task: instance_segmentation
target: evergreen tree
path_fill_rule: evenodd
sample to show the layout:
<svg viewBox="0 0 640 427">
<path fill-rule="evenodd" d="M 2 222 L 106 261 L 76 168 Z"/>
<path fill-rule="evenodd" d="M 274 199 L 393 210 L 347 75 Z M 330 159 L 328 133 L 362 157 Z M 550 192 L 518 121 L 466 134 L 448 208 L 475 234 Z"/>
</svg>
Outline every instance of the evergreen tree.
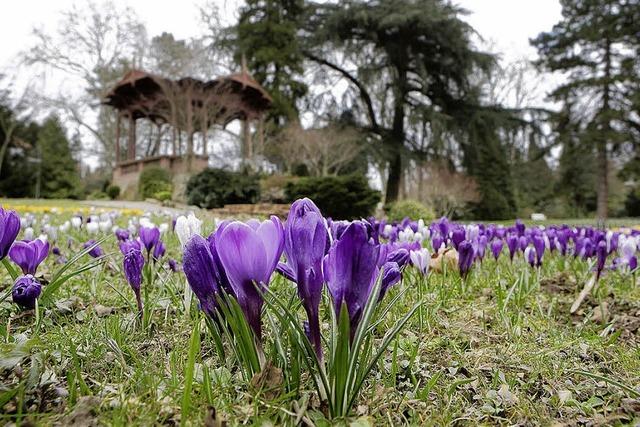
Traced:
<svg viewBox="0 0 640 427">
<path fill-rule="evenodd" d="M 264 86 L 273 99 L 273 106 L 269 114 L 269 119 L 280 125 L 292 120 L 298 120 L 297 102 L 307 93 L 307 86 L 302 80 L 304 58 L 298 44 L 298 34 L 301 18 L 304 8 L 304 0 L 247 0 L 241 9 L 238 23 L 235 29 L 235 35 L 228 41 L 235 46 L 237 59 L 246 58 L 248 68 L 259 83 Z"/>
<path fill-rule="evenodd" d="M 529 143 L 525 159 L 519 159 L 515 165 L 514 177 L 517 184 L 518 192 L 518 206 L 532 209 L 538 212 L 544 212 L 549 205 L 554 195 L 554 175 L 545 158 L 546 151 L 539 145 L 536 132 L 529 135 Z"/>
<path fill-rule="evenodd" d="M 349 103 L 359 108 L 359 124 L 383 144 L 381 152 L 386 153 L 388 164 L 386 203 L 398 199 L 403 168 L 403 158 L 411 147 L 417 145 L 409 126 L 411 116 L 442 117 L 452 126 L 468 131 L 468 115 L 481 109 L 477 101 L 479 96 L 473 77 L 479 70 L 487 71 L 495 62 L 491 55 L 476 50 L 470 41 L 473 29 L 460 18 L 463 11 L 449 2 L 441 0 L 394 0 L 378 1 L 350 0 L 337 3 L 313 3 L 307 33 L 313 35 L 306 43 L 305 57 L 342 76 L 351 86 L 350 94 L 356 95 Z"/>
<path fill-rule="evenodd" d="M 556 144 L 562 148 L 559 160 L 558 182 L 556 184 L 556 191 L 567 203 L 567 213 L 571 216 L 581 216 L 596 210 L 596 185 L 597 177 L 596 162 L 594 146 L 586 141 L 587 135 L 581 130 L 582 124 L 573 111 L 573 104 L 567 101 L 563 109 L 553 117 L 552 125 L 556 132 Z"/>
<path fill-rule="evenodd" d="M 39 175 L 35 178 L 40 184 L 40 196 L 47 198 L 72 198 L 78 196 L 80 184 L 78 165 L 71 155 L 70 144 L 63 129 L 57 117 L 50 117 L 42 124 L 37 137 L 37 148 L 40 160 Z"/>
<path fill-rule="evenodd" d="M 636 49 L 640 41 L 637 35 L 640 30 L 640 3 L 636 1 L 604 0 L 561 0 L 563 17 L 550 32 L 542 33 L 530 42 L 538 49 L 541 64 L 549 70 L 567 73 L 569 78 L 552 93 L 553 99 L 584 103 L 579 107 L 588 118 L 585 124 L 583 143 L 592 143 L 595 147 L 598 176 L 597 185 L 597 212 L 599 217 L 606 218 L 608 213 L 608 169 L 610 152 L 623 138 L 620 125 L 626 114 L 624 87 L 637 79 L 630 66 L 636 59 Z M 577 152 L 571 148 L 567 153 Z"/>
</svg>

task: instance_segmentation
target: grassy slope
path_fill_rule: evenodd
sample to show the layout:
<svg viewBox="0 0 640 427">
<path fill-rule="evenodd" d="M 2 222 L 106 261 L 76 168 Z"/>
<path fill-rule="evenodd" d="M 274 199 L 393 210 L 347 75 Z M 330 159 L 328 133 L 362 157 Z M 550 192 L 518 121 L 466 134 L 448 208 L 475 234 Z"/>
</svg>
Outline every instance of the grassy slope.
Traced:
<svg viewBox="0 0 640 427">
<path fill-rule="evenodd" d="M 637 389 L 640 385 L 640 291 L 631 278 L 614 273 L 606 275 L 594 297 L 587 300 L 578 316 L 568 315 L 569 306 L 589 273 L 589 266 L 581 261 L 568 262 L 549 256 L 539 273 L 518 260 L 512 265 L 504 254 L 498 263 L 488 259 L 463 283 L 456 274 L 430 275 L 426 281 L 409 271 L 402 286 L 408 289 L 379 329 L 380 336 L 421 297 L 425 304 L 391 348 L 363 391 L 354 415 L 361 423 L 429 425 L 456 424 L 549 424 L 555 421 L 609 423 L 629 421 L 640 408 L 640 402 L 614 382 Z M 196 317 L 195 307 L 185 314 L 181 298 L 185 278 L 165 272 L 149 294 L 155 308 L 150 329 L 142 330 L 135 320 L 133 296 L 120 271 L 120 258 L 113 239 L 104 244 L 105 251 L 114 253 L 111 264 L 73 280 L 57 294 L 58 302 L 44 313 L 38 332 L 32 315 L 17 312 L 7 300 L 0 304 L 1 363 L 9 368 L 0 372 L 0 421 L 27 420 L 42 424 L 79 422 L 109 425 L 143 425 L 181 422 L 190 334 Z M 207 333 L 202 333 L 202 355 L 197 358 L 193 388 L 188 400 L 191 410 L 184 421 L 199 426 L 215 407 L 218 417 L 233 424 L 254 423 L 267 419 L 277 425 L 293 425 L 298 411 L 321 425 L 326 424 L 308 378 L 299 393 L 267 395 L 245 385 L 229 358 L 220 360 Z M 293 286 L 278 277 L 271 287 L 289 296 L 295 292 Z M 33 338 L 18 365 L 13 364 L 21 348 L 14 344 L 25 337 Z M 178 243 L 174 236 L 167 236 L 168 256 L 179 257 Z M 593 316 L 602 305 L 607 307 L 604 321 L 593 321 Z M 41 273 L 47 277 L 55 266 L 51 258 Z M 386 296 L 387 300 L 403 289 L 399 287 Z M 205 371 L 211 379 L 207 388 L 203 379 Z M 275 336 L 267 324 L 265 337 Z M 591 378 L 576 371 L 585 371 L 601 379 Z M 23 402 L 26 413 L 19 413 Z M 9 285 L 6 276 L 0 283 Z M 271 339 L 265 347 L 270 352 Z"/>
</svg>

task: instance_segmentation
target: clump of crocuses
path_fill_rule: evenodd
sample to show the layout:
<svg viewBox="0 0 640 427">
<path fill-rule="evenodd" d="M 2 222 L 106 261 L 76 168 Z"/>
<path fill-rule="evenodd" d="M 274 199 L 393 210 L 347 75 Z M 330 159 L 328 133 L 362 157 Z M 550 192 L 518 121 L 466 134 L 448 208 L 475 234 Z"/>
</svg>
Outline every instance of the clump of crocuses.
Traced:
<svg viewBox="0 0 640 427">
<path fill-rule="evenodd" d="M 209 313 L 215 308 L 216 294 L 223 290 L 236 300 L 256 337 L 260 340 L 262 334 L 261 313 L 263 301 L 260 289 L 264 289 L 268 285 L 282 253 L 284 244 L 284 231 L 280 221 L 276 216 L 262 222 L 251 220 L 246 223 L 235 221 L 221 224 L 216 232 L 206 240 L 197 234 L 193 234 L 186 243 L 183 258 L 183 268 L 189 284 L 199 300 L 202 308 Z"/>
</svg>

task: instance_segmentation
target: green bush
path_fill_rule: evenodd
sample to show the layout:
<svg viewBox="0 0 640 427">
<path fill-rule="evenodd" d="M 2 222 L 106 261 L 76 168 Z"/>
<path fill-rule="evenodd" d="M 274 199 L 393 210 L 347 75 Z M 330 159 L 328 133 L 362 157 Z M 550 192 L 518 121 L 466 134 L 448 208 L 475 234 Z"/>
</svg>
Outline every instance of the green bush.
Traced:
<svg viewBox="0 0 640 427">
<path fill-rule="evenodd" d="M 286 185 L 285 192 L 290 202 L 299 198 L 307 197 L 313 200 L 324 214 L 334 219 L 355 219 L 367 217 L 373 213 L 381 198 L 380 192 L 370 188 L 367 179 L 362 175 L 355 174 L 341 176 L 319 177 L 304 177 L 295 182 L 290 182 Z"/>
<path fill-rule="evenodd" d="M 207 209 L 223 207 L 226 204 L 256 203 L 260 196 L 260 191 L 259 176 L 228 171 L 221 169 L 207 169 L 202 172 L 191 177 L 187 184 L 186 191 L 188 203 Z"/>
<path fill-rule="evenodd" d="M 119 186 L 115 185 L 109 185 L 106 189 L 106 193 L 109 197 L 111 200 L 117 199 L 120 194 L 121 190 Z"/>
<path fill-rule="evenodd" d="M 158 167 L 149 167 L 151 168 L 144 169 L 140 175 L 139 180 L 139 195 L 143 198 L 152 198 L 156 193 L 163 192 L 172 192 L 172 182 L 170 173 L 166 170 Z"/>
<path fill-rule="evenodd" d="M 390 221 L 400 221 L 407 217 L 414 220 L 422 219 L 426 222 L 429 222 L 436 218 L 433 210 L 416 200 L 406 199 L 390 204 L 387 208 L 387 216 Z"/>
<path fill-rule="evenodd" d="M 154 199 L 164 202 L 172 199 L 172 193 L 169 191 L 160 191 L 156 193 L 153 196 Z"/>
<path fill-rule="evenodd" d="M 109 200 L 109 196 L 104 192 L 100 191 L 95 191 L 89 194 L 85 197 L 89 200 Z"/>
</svg>

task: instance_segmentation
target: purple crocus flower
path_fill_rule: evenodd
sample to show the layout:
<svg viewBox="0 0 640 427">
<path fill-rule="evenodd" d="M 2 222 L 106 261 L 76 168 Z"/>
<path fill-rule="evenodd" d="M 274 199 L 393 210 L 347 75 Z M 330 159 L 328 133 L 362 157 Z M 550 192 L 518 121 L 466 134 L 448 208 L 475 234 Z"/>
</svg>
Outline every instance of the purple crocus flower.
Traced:
<svg viewBox="0 0 640 427">
<path fill-rule="evenodd" d="M 526 227 L 525 228 L 525 224 L 519 219 L 517 219 L 515 223 L 515 226 L 518 236 L 524 236 Z"/>
<path fill-rule="evenodd" d="M 278 217 L 272 216 L 270 220 L 262 222 L 251 220 L 246 223 L 236 221 L 228 223 L 216 238 L 215 243 L 222 264 L 239 305 L 243 311 L 248 322 L 259 339 L 261 339 L 261 311 L 263 303 L 263 299 L 256 286 L 266 287 L 276 267 L 282 253 L 284 244 L 284 229 Z"/>
<path fill-rule="evenodd" d="M 433 236 L 432 241 L 432 247 L 433 249 L 436 254 L 445 242 L 444 238 L 437 234 Z"/>
<path fill-rule="evenodd" d="M 140 289 L 142 281 L 142 271 L 145 261 L 144 257 L 140 248 L 133 244 L 128 246 L 124 246 L 126 249 L 123 260 L 123 268 L 125 276 L 135 295 L 139 313 L 142 313 L 142 302 L 140 294 Z M 121 244 L 121 250 L 124 248 Z"/>
<path fill-rule="evenodd" d="M 20 219 L 15 211 L 6 211 L 0 207 L 0 260 L 4 259 L 8 255 L 9 251 L 17 236 L 20 230 Z"/>
<path fill-rule="evenodd" d="M 168 266 L 171 271 L 175 273 L 176 272 L 180 269 L 176 260 L 171 258 L 171 259 L 168 260 Z"/>
<path fill-rule="evenodd" d="M 457 250 L 458 250 L 459 245 L 464 239 L 465 241 L 466 233 L 465 229 L 460 227 L 454 230 L 451 237 L 453 247 Z"/>
<path fill-rule="evenodd" d="M 506 239 L 508 249 L 510 257 L 510 260 L 513 261 L 514 256 L 518 249 L 519 245 L 519 239 L 517 235 L 513 234 L 509 234 Z"/>
<path fill-rule="evenodd" d="M 493 255 L 497 261 L 502 251 L 504 244 L 502 240 L 500 239 L 494 239 L 491 243 L 490 247 Z"/>
<path fill-rule="evenodd" d="M 536 254 L 536 262 L 537 266 L 541 266 L 542 264 L 542 259 L 545 249 L 545 242 L 542 236 L 541 236 L 537 234 L 532 237 L 532 241 L 534 248 L 535 246 Z"/>
<path fill-rule="evenodd" d="M 102 249 L 99 245 L 96 245 L 96 240 L 92 239 L 83 244 L 83 248 L 86 249 L 90 247 L 95 245 L 88 253 L 91 257 L 96 258 L 100 257 L 104 255 L 104 251 Z"/>
<path fill-rule="evenodd" d="M 22 307 L 27 309 L 31 309 L 35 307 L 36 299 L 40 296 L 41 290 L 41 285 L 33 275 L 27 274 L 28 275 L 21 276 L 16 279 L 12 288 L 12 296 L 13 302 Z"/>
<path fill-rule="evenodd" d="M 142 245 L 140 241 L 136 239 L 132 239 L 121 242 L 119 245 L 119 248 L 122 254 L 124 255 L 133 249 L 140 251 L 142 251 L 143 246 Z"/>
<path fill-rule="evenodd" d="M 536 257 L 537 259 L 536 251 L 535 247 L 528 246 L 524 251 L 524 257 L 527 262 L 532 266 L 530 267 L 535 267 L 536 265 Z"/>
<path fill-rule="evenodd" d="M 398 283 L 402 277 L 401 268 L 396 262 L 386 262 L 382 267 L 382 275 L 380 291 L 378 301 L 381 301 L 384 296 L 389 288 L 394 285 Z"/>
<path fill-rule="evenodd" d="M 608 254 L 607 243 L 605 240 L 600 240 L 596 247 L 596 252 L 597 262 L 596 267 L 597 271 L 596 275 L 598 280 L 605 266 L 606 260 Z"/>
<path fill-rule="evenodd" d="M 519 237 L 519 246 L 520 250 L 524 252 L 524 250 L 528 247 L 529 243 L 529 239 L 525 236 L 524 235 Z"/>
<path fill-rule="evenodd" d="M 120 241 L 125 241 L 129 239 L 130 235 L 130 234 L 129 230 L 120 228 L 115 231 L 116 238 Z"/>
<path fill-rule="evenodd" d="M 153 252 L 153 260 L 156 261 L 163 257 L 166 253 L 166 249 L 164 244 L 162 240 L 158 240 L 158 242 L 154 245 Z"/>
<path fill-rule="evenodd" d="M 349 316 L 351 337 L 353 337 L 360 321 L 363 310 L 369 298 L 379 273 L 377 262 L 379 256 L 380 246 L 375 244 L 369 239 L 365 225 L 360 221 L 353 221 L 344 231 L 339 239 L 333 244 L 323 262 L 325 280 L 333 300 L 335 313 L 339 317 L 342 305 L 345 305 Z"/>
<path fill-rule="evenodd" d="M 481 262 L 484 257 L 488 241 L 487 236 L 483 235 L 481 235 L 473 242 L 474 252 L 475 258 L 479 259 Z"/>
<path fill-rule="evenodd" d="M 200 308 L 210 316 L 214 315 L 217 304 L 217 296 L 220 291 L 220 287 L 216 280 L 216 267 L 210 250 L 210 246 L 208 241 L 197 234 L 192 236 L 185 246 L 183 257 L 183 269 L 188 282 L 190 286 L 200 303 Z"/>
<path fill-rule="evenodd" d="M 322 267 L 322 261 L 329 247 L 329 232 L 324 219 L 316 205 L 309 199 L 305 198 L 296 201 L 291 205 L 284 232 L 284 251 L 287 264 L 279 263 L 277 268 L 280 273 L 297 284 L 299 296 L 302 302 L 308 317 L 310 336 L 314 346 L 319 360 L 322 360 L 322 354 L 319 315 L 319 307 L 324 279 Z"/>
<path fill-rule="evenodd" d="M 142 243 L 146 249 L 149 254 L 153 247 L 158 243 L 160 236 L 160 230 L 156 227 L 140 227 L 139 232 L 139 237 Z"/>
<path fill-rule="evenodd" d="M 18 241 L 14 242 L 9 252 L 10 259 L 19 266 L 24 274 L 29 274 L 34 275 L 41 262 L 47 257 L 49 249 L 49 243 L 38 239 L 30 241 Z"/>
<path fill-rule="evenodd" d="M 467 240 L 463 240 L 458 246 L 458 256 L 459 254 L 458 262 L 459 270 L 460 274 L 463 278 L 466 277 L 470 269 L 474 259 L 474 251 L 472 243 Z"/>
<path fill-rule="evenodd" d="M 396 263 L 399 268 L 402 268 L 409 262 L 410 258 L 409 250 L 403 248 L 399 248 L 389 253 L 386 257 L 385 262 L 389 262 Z M 420 248 L 415 248 L 417 251 Z"/>
</svg>

